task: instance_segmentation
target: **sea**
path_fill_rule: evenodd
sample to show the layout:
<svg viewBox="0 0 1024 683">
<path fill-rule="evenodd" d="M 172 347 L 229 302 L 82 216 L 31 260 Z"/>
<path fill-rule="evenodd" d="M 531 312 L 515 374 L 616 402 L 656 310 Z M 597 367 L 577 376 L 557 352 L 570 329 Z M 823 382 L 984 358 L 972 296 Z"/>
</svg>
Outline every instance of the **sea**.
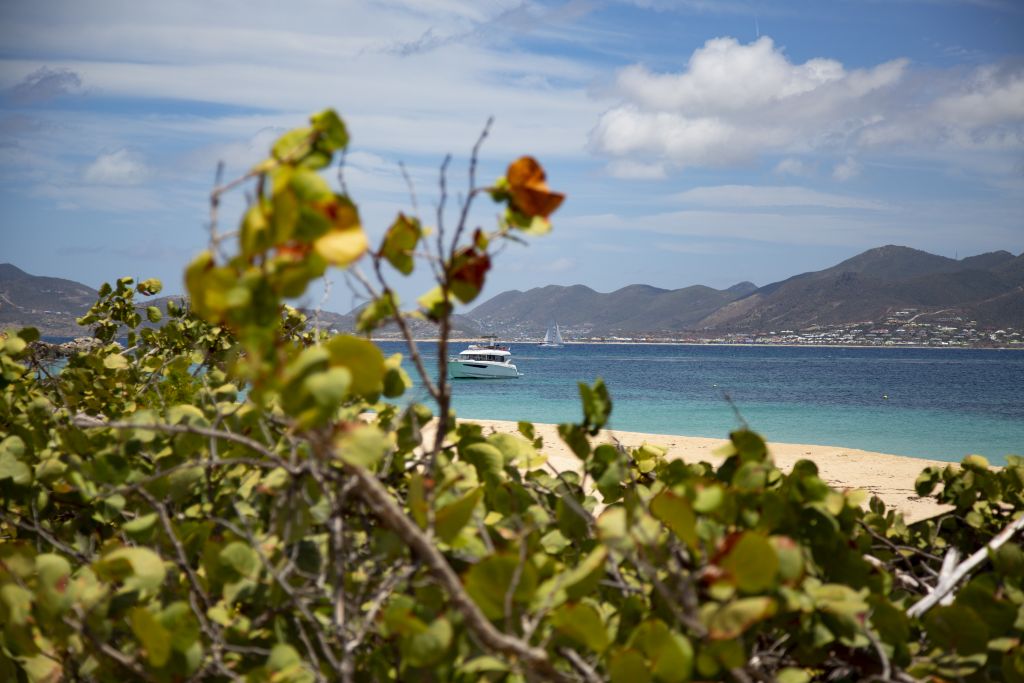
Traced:
<svg viewBox="0 0 1024 683">
<path fill-rule="evenodd" d="M 873 348 L 637 344 L 570 344 L 557 348 L 512 343 L 513 360 L 522 376 L 517 379 L 452 380 L 453 407 L 459 417 L 552 423 L 575 421 L 582 417 L 578 383 L 604 379 L 613 403 L 609 428 L 625 431 L 721 438 L 744 423 L 771 441 L 835 446 L 954 462 L 970 454 L 982 454 L 993 464 L 1006 464 L 1005 455 L 1024 455 L 1024 350 L 925 348 Z M 431 403 L 402 342 L 379 341 L 384 354 L 404 353 L 403 364 L 415 385 L 401 400 Z M 423 341 L 418 346 L 430 371 L 437 367 L 437 343 Z M 448 351 L 453 355 L 467 347 L 466 343 L 452 343 Z M 69 339 L 53 337 L 45 340 L 61 343 Z"/>
<path fill-rule="evenodd" d="M 459 417 L 554 423 L 579 420 L 582 414 L 577 383 L 603 378 L 614 404 L 609 426 L 616 430 L 722 438 L 744 423 L 771 441 L 837 446 L 947 461 L 958 461 L 969 454 L 983 454 L 993 464 L 1005 464 L 1006 454 L 1024 455 L 1024 351 L 1019 350 L 626 344 L 571 344 L 553 349 L 525 343 L 512 345 L 513 360 L 523 377 L 503 380 L 452 380 L 453 405 Z M 429 368 L 437 367 L 436 343 L 419 344 Z M 379 342 L 386 354 L 407 351 L 401 342 Z M 406 397 L 427 402 L 421 382 Z M 456 355 L 466 344 L 453 343 L 449 352 Z M 406 368 L 415 381 L 414 369 L 407 361 Z"/>
</svg>

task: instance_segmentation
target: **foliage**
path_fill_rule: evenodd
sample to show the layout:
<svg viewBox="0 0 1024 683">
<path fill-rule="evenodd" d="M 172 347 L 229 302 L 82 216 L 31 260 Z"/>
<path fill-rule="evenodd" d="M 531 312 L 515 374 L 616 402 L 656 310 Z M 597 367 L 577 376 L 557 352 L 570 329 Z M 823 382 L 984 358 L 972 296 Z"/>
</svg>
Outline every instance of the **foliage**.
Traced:
<svg viewBox="0 0 1024 683">
<path fill-rule="evenodd" d="M 723 464 L 684 463 L 649 443 L 631 450 L 600 440 L 613 406 L 604 383 L 580 384 L 583 418 L 558 430 L 580 461 L 580 472 L 552 470 L 531 424 L 520 423 L 520 435 L 490 434 L 451 415 L 445 364 L 451 301 L 473 301 L 502 242 L 545 232 L 562 196 L 549 190 L 540 164 L 524 156 L 490 187 L 476 187 L 474 150 L 467 194 L 451 232 L 402 213 L 371 251 L 352 200 L 331 190 L 318 172 L 349 142 L 345 126 L 331 110 L 276 142 L 271 156 L 243 179 L 213 190 L 213 220 L 221 193 L 250 181 L 256 191 L 229 256 L 214 224 L 210 248 L 185 273 L 190 300 L 144 309 L 157 328 L 143 328 L 136 297 L 156 295 L 160 283 L 117 280 L 82 320 L 106 346 L 72 358 L 58 374 L 33 359 L 34 330 L 23 330 L 0 344 L 0 679 L 17 680 L 477 681 L 570 680 L 651 681 L 724 680 L 1024 680 L 1024 554 L 1015 542 L 1004 543 L 955 593 L 955 599 L 915 617 L 907 613 L 935 584 L 944 554 L 975 552 L 1024 511 L 1024 459 L 1011 457 L 1001 470 L 972 455 L 961 466 L 923 472 L 917 488 L 952 506 L 944 515 L 912 525 L 862 492 L 830 489 L 809 460 L 784 473 L 775 467 L 760 435 L 734 431 Z M 398 356 L 387 358 L 365 337 L 322 335 L 285 302 L 299 295 L 331 265 L 347 268 L 371 298 L 358 323 L 364 332 L 391 319 L 408 335 L 411 359 L 435 406 L 394 402 L 411 384 Z M 413 310 L 403 310 L 387 279 L 427 262 L 438 284 Z M 425 367 L 405 323 L 415 316 L 438 321 L 441 352 L 436 374 Z M 469 228 L 470 204 L 485 193 L 505 208 L 495 229 Z M 353 265 L 365 253 L 372 277 Z"/>
</svg>

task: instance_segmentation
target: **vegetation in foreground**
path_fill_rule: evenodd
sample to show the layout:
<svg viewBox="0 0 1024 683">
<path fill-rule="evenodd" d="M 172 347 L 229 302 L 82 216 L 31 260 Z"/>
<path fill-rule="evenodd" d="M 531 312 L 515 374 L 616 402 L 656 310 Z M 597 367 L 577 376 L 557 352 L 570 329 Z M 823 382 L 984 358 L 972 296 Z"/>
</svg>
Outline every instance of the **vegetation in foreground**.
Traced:
<svg viewBox="0 0 1024 683">
<path fill-rule="evenodd" d="M 144 312 L 155 328 L 143 327 L 135 298 L 157 295 L 158 281 L 117 280 L 83 319 L 103 345 L 72 357 L 56 376 L 32 354 L 36 332 L 28 328 L 0 344 L 0 674 L 3 680 L 490 681 L 655 681 L 1024 680 L 1024 554 L 1012 537 L 1024 524 L 1024 459 L 1011 457 L 1001 470 L 972 455 L 960 467 L 924 470 L 917 489 L 954 507 L 949 513 L 912 525 L 861 492 L 830 489 L 807 460 L 785 475 L 774 466 L 761 437 L 745 429 L 731 434 L 732 451 L 721 467 L 671 460 L 654 445 L 629 450 L 595 440 L 613 408 L 604 383 L 580 384 L 582 419 L 558 431 L 583 464 L 583 475 L 552 471 L 530 424 L 520 424 L 520 436 L 487 433 L 452 416 L 444 364 L 452 302 L 474 300 L 502 243 L 544 233 L 562 197 L 548 188 L 541 166 L 525 156 L 491 187 L 478 187 L 470 164 L 469 190 L 445 227 L 445 166 L 439 222 L 430 232 L 415 216 L 399 214 L 380 245 L 370 251 L 354 203 L 328 186 L 319 173 L 349 141 L 335 112 L 325 110 L 275 143 L 271 157 L 242 179 L 215 188 L 211 204 L 211 247 L 186 270 L 190 310 L 172 301 Z M 426 368 L 409 336 L 410 357 L 433 405 L 389 403 L 411 385 L 399 362 L 360 336 L 324 337 L 284 301 L 300 296 L 330 266 L 345 268 L 371 299 L 359 319 L 363 333 L 391 319 L 407 334 L 410 317 L 436 320 L 441 336 L 438 373 Z M 250 183 L 256 195 L 236 234 L 219 233 L 216 211 L 222 193 Z M 388 280 L 427 267 L 438 282 L 410 311 L 402 308 Z M 485 193 L 505 208 L 496 229 L 469 229 L 469 206 Z M 367 252 L 368 275 L 353 264 Z M 438 429 L 425 440 L 424 427 L 433 419 Z M 127 329 L 127 349 L 113 342 Z"/>
</svg>

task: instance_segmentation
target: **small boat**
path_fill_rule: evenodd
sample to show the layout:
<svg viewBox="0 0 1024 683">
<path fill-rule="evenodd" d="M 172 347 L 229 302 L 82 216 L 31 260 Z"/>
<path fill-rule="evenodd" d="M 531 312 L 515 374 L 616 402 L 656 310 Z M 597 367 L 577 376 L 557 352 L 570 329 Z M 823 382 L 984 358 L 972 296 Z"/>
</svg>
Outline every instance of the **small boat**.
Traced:
<svg viewBox="0 0 1024 683">
<path fill-rule="evenodd" d="M 449 373 L 452 378 L 474 379 L 517 378 L 521 376 L 516 366 L 511 361 L 511 353 L 509 347 L 491 339 L 481 344 L 473 344 L 455 356 L 449 358 Z"/>
<path fill-rule="evenodd" d="M 554 327 L 549 327 L 546 332 L 543 342 L 538 346 L 545 347 L 550 347 L 555 348 L 564 346 L 564 342 L 562 338 L 558 324 L 555 323 Z"/>
</svg>

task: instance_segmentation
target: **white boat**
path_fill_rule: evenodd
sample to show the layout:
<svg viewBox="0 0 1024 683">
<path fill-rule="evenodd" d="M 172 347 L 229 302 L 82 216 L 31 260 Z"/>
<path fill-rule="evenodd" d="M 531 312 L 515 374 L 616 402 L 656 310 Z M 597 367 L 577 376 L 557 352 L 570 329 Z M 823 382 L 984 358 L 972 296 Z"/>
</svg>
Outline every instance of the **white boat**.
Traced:
<svg viewBox="0 0 1024 683">
<path fill-rule="evenodd" d="M 562 338 L 558 324 L 556 323 L 553 328 L 549 327 L 546 332 L 543 342 L 539 345 L 542 347 L 560 347 L 564 345 L 564 342 Z"/>
<path fill-rule="evenodd" d="M 492 341 L 482 344 L 473 344 L 455 356 L 449 358 L 449 373 L 452 378 L 475 379 L 516 378 L 521 376 L 516 366 L 511 361 L 511 353 L 508 346 Z"/>
</svg>

